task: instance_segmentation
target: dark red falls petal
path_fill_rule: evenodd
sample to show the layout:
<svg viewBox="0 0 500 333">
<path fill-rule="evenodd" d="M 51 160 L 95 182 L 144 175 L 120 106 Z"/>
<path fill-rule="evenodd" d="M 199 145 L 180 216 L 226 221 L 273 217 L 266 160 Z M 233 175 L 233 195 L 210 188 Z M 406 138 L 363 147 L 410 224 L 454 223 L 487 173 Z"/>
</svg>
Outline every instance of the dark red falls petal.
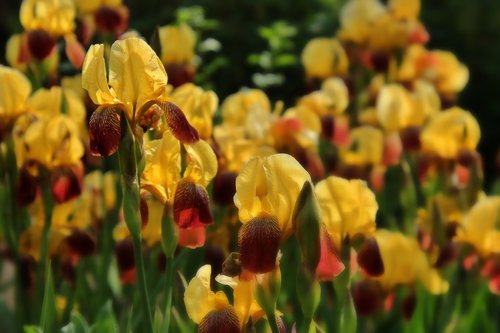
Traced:
<svg viewBox="0 0 500 333">
<path fill-rule="evenodd" d="M 243 268 L 254 273 L 264 273 L 269 272 L 275 269 L 277 256 L 280 243 L 281 231 L 276 217 L 257 217 L 248 222 L 244 223 L 241 229 L 240 239 L 241 261 Z"/>
<path fill-rule="evenodd" d="M 100 107 L 92 113 L 89 122 L 90 148 L 91 153 L 96 156 L 109 156 L 115 152 L 119 147 L 121 136 L 121 130 L 120 111 L 118 107 L 110 105 L 108 106 Z"/>
<path fill-rule="evenodd" d="M 175 194 L 173 206 L 175 223 L 181 228 L 191 228 L 205 226 L 212 223 L 213 219 L 209 204 L 208 194 L 204 188 L 196 184 L 182 180 L 178 185 Z"/>
<path fill-rule="evenodd" d="M 380 251 L 377 241 L 373 238 L 366 239 L 358 253 L 357 260 L 359 265 L 368 275 L 376 277 L 381 276 L 384 272 L 384 265 Z"/>
<path fill-rule="evenodd" d="M 191 126 L 183 113 L 176 105 L 170 102 L 165 102 L 164 101 L 156 103 L 163 111 L 167 120 L 167 124 L 172 133 L 177 139 L 183 143 L 188 144 L 197 142 L 199 140 L 199 136 L 197 130 Z"/>
</svg>

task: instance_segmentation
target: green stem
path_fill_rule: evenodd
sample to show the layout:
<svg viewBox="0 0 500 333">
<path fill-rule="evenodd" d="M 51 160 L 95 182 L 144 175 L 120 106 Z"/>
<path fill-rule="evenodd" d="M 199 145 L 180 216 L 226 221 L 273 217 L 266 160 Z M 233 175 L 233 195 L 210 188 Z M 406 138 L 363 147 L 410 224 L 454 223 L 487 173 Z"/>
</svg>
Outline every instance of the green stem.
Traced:
<svg viewBox="0 0 500 333">
<path fill-rule="evenodd" d="M 146 317 L 147 332 L 153 332 L 153 319 L 152 317 L 146 278 L 144 262 L 140 237 L 133 237 L 134 253 L 135 261 L 139 283 L 141 298 L 142 306 L 144 310 L 144 314 Z"/>
<path fill-rule="evenodd" d="M 38 307 L 35 309 L 41 309 L 44 292 L 44 282 L 46 275 L 46 269 L 48 261 L 48 249 L 54 204 L 51 190 L 49 174 L 47 170 L 43 170 L 40 178 L 41 182 L 42 197 L 44 208 L 44 223 L 41 237 L 40 254 L 37 273 L 36 288 L 36 300 L 35 305 Z M 35 311 L 35 316 L 39 315 L 37 312 L 38 310 Z"/>
<path fill-rule="evenodd" d="M 168 333 L 170 330 L 171 312 L 172 300 L 173 288 L 174 266 L 174 261 L 172 256 L 166 258 L 166 263 L 165 286 L 165 309 L 164 324 L 165 332 Z"/>
<path fill-rule="evenodd" d="M 139 282 L 140 294 L 141 301 L 147 328 L 146 332 L 153 332 L 154 327 L 147 285 L 142 247 L 142 242 L 140 212 L 140 200 L 138 166 L 138 155 L 140 150 L 125 116 L 121 116 L 122 137 L 118 151 L 120 168 L 122 176 L 123 200 L 123 213 L 126 224 L 132 236 L 136 269 Z"/>
<path fill-rule="evenodd" d="M 276 320 L 276 316 L 275 311 L 270 312 L 272 313 L 266 313 L 266 314 L 270 328 L 271 328 L 272 333 L 280 333 L 278 325 Z"/>
</svg>

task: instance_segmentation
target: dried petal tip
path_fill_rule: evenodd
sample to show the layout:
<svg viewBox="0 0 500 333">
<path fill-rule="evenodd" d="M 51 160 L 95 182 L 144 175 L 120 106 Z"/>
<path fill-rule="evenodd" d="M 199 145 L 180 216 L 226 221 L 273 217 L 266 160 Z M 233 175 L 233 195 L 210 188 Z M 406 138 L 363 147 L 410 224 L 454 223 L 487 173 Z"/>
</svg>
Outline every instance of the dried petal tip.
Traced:
<svg viewBox="0 0 500 333">
<path fill-rule="evenodd" d="M 220 310 L 214 310 L 210 312 L 204 317 L 200 323 L 198 330 L 199 333 L 240 333 L 239 321 L 235 311 L 232 307 L 228 307 Z"/>
<path fill-rule="evenodd" d="M 384 265 L 379 247 L 375 239 L 374 238 L 366 239 L 358 253 L 357 259 L 360 266 L 368 275 L 376 277 L 381 276 L 384 272 Z"/>
<path fill-rule="evenodd" d="M 178 185 L 175 194 L 173 207 L 174 211 L 174 222 L 181 228 L 189 228 L 205 226 L 212 223 L 213 220 L 211 211 L 209 205 L 209 200 L 208 195 L 205 189 L 199 185 L 185 181 L 181 181 Z"/>
<path fill-rule="evenodd" d="M 119 147 L 121 136 L 121 131 L 120 110 L 115 106 L 105 106 L 97 109 L 91 116 L 89 123 L 90 145 L 91 153 L 96 156 L 109 156 L 115 152 Z"/>
<path fill-rule="evenodd" d="M 243 268 L 254 273 L 264 273 L 272 271 L 275 267 L 280 241 L 281 231 L 276 217 L 257 217 L 244 224 L 241 229 L 240 239 L 241 255 L 241 261 Z"/>
<path fill-rule="evenodd" d="M 168 126 L 173 135 L 180 141 L 183 143 L 188 144 L 197 142 L 199 140 L 199 136 L 197 130 L 191 126 L 183 113 L 175 104 L 168 102 L 158 102 L 158 104 L 165 114 Z"/>
</svg>

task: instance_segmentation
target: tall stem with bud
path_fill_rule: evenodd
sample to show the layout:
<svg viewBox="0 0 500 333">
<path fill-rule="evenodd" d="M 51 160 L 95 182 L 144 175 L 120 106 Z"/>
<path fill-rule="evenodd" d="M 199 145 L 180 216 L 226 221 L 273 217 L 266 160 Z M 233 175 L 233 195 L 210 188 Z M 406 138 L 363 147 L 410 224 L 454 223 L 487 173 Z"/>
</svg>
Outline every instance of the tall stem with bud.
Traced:
<svg viewBox="0 0 500 333">
<path fill-rule="evenodd" d="M 123 208 L 124 218 L 133 240 L 134 254 L 140 290 L 140 295 L 145 318 L 146 322 L 147 332 L 153 332 L 153 319 L 150 304 L 143 257 L 142 248 L 141 222 L 140 215 L 140 200 L 138 166 L 138 154 L 139 148 L 131 129 L 126 120 L 126 117 L 122 115 L 121 120 L 122 136 L 119 148 L 118 150 L 123 190 Z"/>
</svg>

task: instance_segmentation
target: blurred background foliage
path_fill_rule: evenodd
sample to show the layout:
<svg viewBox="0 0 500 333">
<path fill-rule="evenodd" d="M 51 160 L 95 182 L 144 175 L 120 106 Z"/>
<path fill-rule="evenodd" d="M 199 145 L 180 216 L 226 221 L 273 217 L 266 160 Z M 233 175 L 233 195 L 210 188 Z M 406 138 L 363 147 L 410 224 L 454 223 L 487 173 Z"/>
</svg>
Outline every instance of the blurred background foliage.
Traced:
<svg viewBox="0 0 500 333">
<path fill-rule="evenodd" d="M 282 100 L 289 105 L 306 90 L 303 72 L 300 62 L 300 54 L 306 42 L 312 37 L 333 35 L 338 27 L 338 11 L 344 0 L 175 0 L 124 0 L 130 9 L 130 27 L 139 31 L 147 38 L 151 36 L 156 26 L 186 21 L 198 32 L 200 61 L 196 81 L 216 91 L 221 100 L 243 87 L 258 87 L 264 89 L 273 101 Z M 486 188 L 491 187 L 500 167 L 497 156 L 500 140 L 500 33 L 500 2 L 496 0 L 422 0 L 422 21 L 426 26 L 431 36 L 429 47 L 450 50 L 470 69 L 470 82 L 460 97 L 459 104 L 475 114 L 481 126 L 482 134 L 479 150 L 483 154 L 486 177 Z M 10 34 L 22 31 L 18 16 L 21 0 L 0 1 L 0 62 L 5 63 L 5 44 Z"/>
</svg>

